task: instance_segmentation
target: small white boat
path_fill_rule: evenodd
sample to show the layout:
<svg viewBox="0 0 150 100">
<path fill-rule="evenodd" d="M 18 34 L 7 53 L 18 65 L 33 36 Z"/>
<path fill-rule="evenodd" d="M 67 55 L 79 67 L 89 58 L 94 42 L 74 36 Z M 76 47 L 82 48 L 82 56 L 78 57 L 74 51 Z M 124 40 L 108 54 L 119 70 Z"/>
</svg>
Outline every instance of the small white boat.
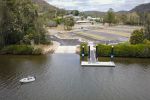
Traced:
<svg viewBox="0 0 150 100">
<path fill-rule="evenodd" d="M 22 83 L 27 83 L 35 81 L 35 77 L 29 76 L 26 78 L 24 78 L 19 81 Z"/>
</svg>

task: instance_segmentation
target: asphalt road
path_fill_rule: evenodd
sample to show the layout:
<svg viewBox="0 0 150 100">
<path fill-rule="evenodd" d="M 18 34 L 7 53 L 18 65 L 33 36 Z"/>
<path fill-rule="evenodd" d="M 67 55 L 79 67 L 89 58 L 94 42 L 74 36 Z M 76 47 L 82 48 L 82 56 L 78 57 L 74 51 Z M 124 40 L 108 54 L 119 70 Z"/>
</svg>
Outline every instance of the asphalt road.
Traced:
<svg viewBox="0 0 150 100">
<path fill-rule="evenodd" d="M 61 46 L 72 46 L 79 45 L 81 42 L 77 39 L 61 39 L 57 37 L 52 35 L 48 35 L 47 37 L 49 37 L 47 38 L 53 41 L 59 42 Z"/>
</svg>

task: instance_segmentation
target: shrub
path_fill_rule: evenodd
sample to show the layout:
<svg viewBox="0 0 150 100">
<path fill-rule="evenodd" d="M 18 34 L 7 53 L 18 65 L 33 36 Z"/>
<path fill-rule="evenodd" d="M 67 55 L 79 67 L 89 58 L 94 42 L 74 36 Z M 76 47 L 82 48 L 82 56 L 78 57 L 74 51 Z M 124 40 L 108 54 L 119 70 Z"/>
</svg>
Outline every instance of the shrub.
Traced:
<svg viewBox="0 0 150 100">
<path fill-rule="evenodd" d="M 144 34 L 143 29 L 139 30 L 134 30 L 132 34 L 131 33 L 130 42 L 132 44 L 138 44 L 143 43 L 144 38 Z"/>
<path fill-rule="evenodd" d="M 42 39 L 44 40 L 41 40 L 41 44 L 46 45 L 51 45 L 52 43 L 52 42 L 46 39 Z"/>
<path fill-rule="evenodd" d="M 27 55 L 32 54 L 32 53 L 34 49 L 32 46 L 26 45 L 12 45 L 4 47 L 1 51 L 1 54 L 10 54 L 23 55 Z"/>
<path fill-rule="evenodd" d="M 38 48 L 37 48 L 33 50 L 32 54 L 35 55 L 41 55 L 42 53 L 42 49 Z"/>
<path fill-rule="evenodd" d="M 107 45 L 103 45 L 99 44 L 97 50 L 98 48 L 97 52 L 98 50 L 98 56 L 110 56 L 111 50 L 111 46 Z M 105 52 L 104 53 L 104 51 L 105 51 Z"/>
<path fill-rule="evenodd" d="M 64 19 L 62 18 L 55 18 L 54 20 L 58 25 L 63 23 L 64 21 Z"/>
<path fill-rule="evenodd" d="M 57 22 L 56 21 L 52 21 L 52 20 L 48 22 L 47 26 L 50 27 L 57 27 Z"/>
<path fill-rule="evenodd" d="M 72 17 L 66 17 L 64 20 L 64 29 L 67 30 L 71 30 L 72 28 L 75 24 L 74 18 Z"/>
<path fill-rule="evenodd" d="M 143 42 L 145 44 L 150 45 L 150 40 L 145 39 Z"/>
<path fill-rule="evenodd" d="M 145 58 L 149 58 L 150 56 L 150 45 L 142 44 L 133 45 L 125 44 L 119 44 L 115 46 L 114 49 L 114 56 L 119 57 L 134 57 Z M 110 57 L 111 50 L 111 46 L 107 45 L 100 45 L 102 44 L 98 45 L 98 56 L 101 57 Z"/>
</svg>

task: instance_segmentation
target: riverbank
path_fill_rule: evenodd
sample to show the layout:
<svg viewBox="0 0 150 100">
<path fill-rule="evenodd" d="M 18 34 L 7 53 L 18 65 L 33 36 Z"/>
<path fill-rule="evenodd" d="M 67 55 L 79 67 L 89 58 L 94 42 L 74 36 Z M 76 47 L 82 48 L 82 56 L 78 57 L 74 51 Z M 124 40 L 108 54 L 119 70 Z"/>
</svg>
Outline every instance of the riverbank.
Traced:
<svg viewBox="0 0 150 100">
<path fill-rule="evenodd" d="M 42 55 L 50 53 L 54 53 L 55 50 L 59 47 L 60 43 L 53 41 L 52 40 L 52 45 L 36 45 L 33 47 L 37 48 L 42 49 L 42 53 L 40 54 L 44 54 Z"/>
<path fill-rule="evenodd" d="M 60 44 L 56 42 L 53 41 L 50 45 L 32 45 L 34 46 L 28 45 L 13 45 L 7 46 L 1 49 L 0 51 L 0 55 L 43 55 L 49 53 L 53 53 L 57 48 Z"/>
</svg>

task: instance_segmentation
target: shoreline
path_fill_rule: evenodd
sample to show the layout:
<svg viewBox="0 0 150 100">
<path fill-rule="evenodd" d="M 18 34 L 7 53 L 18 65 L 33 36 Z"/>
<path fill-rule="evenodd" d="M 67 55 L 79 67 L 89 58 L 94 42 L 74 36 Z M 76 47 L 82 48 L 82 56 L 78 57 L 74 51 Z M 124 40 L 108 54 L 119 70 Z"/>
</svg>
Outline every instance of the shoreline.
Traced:
<svg viewBox="0 0 150 100">
<path fill-rule="evenodd" d="M 60 43 L 54 41 L 53 40 L 51 45 L 41 45 L 43 44 L 39 45 L 33 45 L 35 46 L 29 45 L 12 45 L 7 48 L 8 47 L 4 48 L 3 47 L 0 51 L 0 55 L 25 55 L 29 56 L 27 55 L 31 56 L 34 55 L 32 56 L 45 55 L 49 53 L 52 53 L 59 47 Z M 29 47 L 30 49 L 30 53 L 27 52 L 29 51 L 26 51 L 26 50 L 20 53 L 16 53 L 19 52 L 17 50 L 18 48 L 15 48 L 14 50 L 14 47 L 19 47 L 19 48 L 22 47 Z M 5 49 L 7 50 L 8 48 L 8 51 L 5 51 Z"/>
<path fill-rule="evenodd" d="M 42 54 L 40 55 L 44 55 L 50 53 L 54 53 L 57 48 L 59 47 L 60 43 L 56 42 L 57 41 L 52 41 L 52 45 L 36 45 L 35 48 L 43 49 L 42 50 Z"/>
</svg>

